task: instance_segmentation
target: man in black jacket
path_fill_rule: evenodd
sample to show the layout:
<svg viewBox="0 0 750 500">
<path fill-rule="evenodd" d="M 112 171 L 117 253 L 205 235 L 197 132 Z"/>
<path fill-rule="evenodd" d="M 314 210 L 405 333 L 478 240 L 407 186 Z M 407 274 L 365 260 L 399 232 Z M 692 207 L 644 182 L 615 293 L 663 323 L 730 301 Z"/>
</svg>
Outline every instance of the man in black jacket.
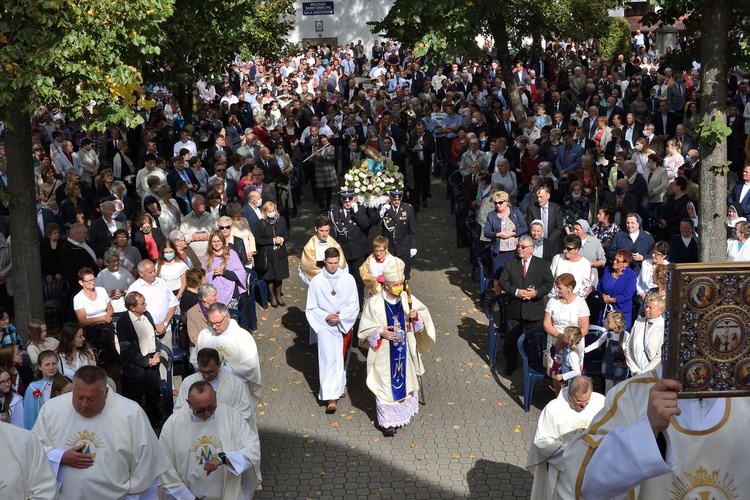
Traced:
<svg viewBox="0 0 750 500">
<path fill-rule="evenodd" d="M 382 230 L 381 235 L 389 239 L 389 253 L 398 257 L 405 263 L 405 275 L 408 280 L 410 276 L 411 260 L 417 253 L 417 230 L 416 217 L 413 207 L 407 203 L 402 203 L 403 189 L 394 189 L 389 192 L 390 202 L 382 207 L 380 211 L 380 218 L 382 222 Z"/>
<path fill-rule="evenodd" d="M 421 120 L 416 123 L 416 129 L 410 134 L 406 149 L 410 156 L 413 171 L 415 191 L 415 203 L 421 200 L 422 206 L 427 207 L 428 200 L 431 196 L 430 189 L 430 173 L 433 155 L 435 151 L 435 142 L 432 134 L 426 133 L 425 123 Z M 479 111 L 474 113 L 481 116 Z"/>
<path fill-rule="evenodd" d="M 133 291 L 129 293 L 124 300 L 127 311 L 119 320 L 117 324 L 117 332 L 120 348 L 121 382 L 123 395 L 143 406 L 142 399 L 145 395 L 145 410 L 152 427 L 161 427 L 161 413 L 159 407 L 159 401 L 161 397 L 159 386 L 159 367 L 161 360 L 158 351 L 155 325 L 150 313 L 146 311 L 147 306 L 145 297 L 141 293 Z"/>
<path fill-rule="evenodd" d="M 364 284 L 359 272 L 360 267 L 368 257 L 370 249 L 369 240 L 369 231 L 372 225 L 367 209 L 363 206 L 358 204 L 355 192 L 344 189 L 340 193 L 340 203 L 338 207 L 330 210 L 329 216 L 334 234 L 334 238 L 340 245 L 347 262 L 348 269 L 355 279 L 357 286 L 361 305 L 363 306 L 363 300 Z"/>
<path fill-rule="evenodd" d="M 522 332 L 542 324 L 545 312 L 544 297 L 551 291 L 553 284 L 553 278 L 549 263 L 533 255 L 535 246 L 533 238 L 526 233 L 519 238 L 516 254 L 518 258 L 507 261 L 500 275 L 500 285 L 502 290 L 509 295 L 505 310 L 506 318 L 506 334 L 503 352 L 506 359 L 504 376 L 510 376 L 516 368 L 518 351 L 517 342 Z"/>
</svg>

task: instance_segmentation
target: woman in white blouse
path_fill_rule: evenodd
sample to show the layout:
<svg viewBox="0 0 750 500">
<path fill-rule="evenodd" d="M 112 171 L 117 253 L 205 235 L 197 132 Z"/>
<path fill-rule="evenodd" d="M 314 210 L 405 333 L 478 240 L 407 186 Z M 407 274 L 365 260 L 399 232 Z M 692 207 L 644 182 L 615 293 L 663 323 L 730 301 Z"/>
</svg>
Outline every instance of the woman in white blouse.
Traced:
<svg viewBox="0 0 750 500">
<path fill-rule="evenodd" d="M 58 358 L 60 363 L 59 368 L 60 372 L 67 377 L 72 378 L 80 367 L 85 366 L 96 365 L 96 357 L 92 348 L 86 341 L 84 336 L 84 332 L 81 323 L 69 322 L 64 324 L 60 332 L 60 343 L 57 350 Z"/>
<path fill-rule="evenodd" d="M 73 305 L 77 319 L 86 332 L 86 338 L 94 347 L 96 352 L 106 351 L 112 360 L 116 359 L 116 352 L 114 348 L 114 329 L 112 325 L 112 319 L 114 312 L 109 295 L 105 289 L 95 285 L 96 280 L 92 268 L 83 268 L 78 272 L 79 283 L 82 288 L 80 292 L 73 297 Z"/>
<path fill-rule="evenodd" d="M 159 256 L 155 266 L 156 275 L 164 280 L 168 288 L 173 292 L 179 301 L 187 285 L 185 273 L 190 269 L 182 258 L 175 245 L 171 240 L 166 240 L 160 249 Z"/>
<path fill-rule="evenodd" d="M 581 238 L 575 234 L 567 235 L 563 238 L 563 253 L 554 256 L 551 263 L 551 271 L 554 279 L 566 273 L 570 273 L 575 279 L 576 285 L 573 291 L 576 295 L 585 298 L 591 291 L 593 282 L 592 275 L 596 270 L 591 266 L 591 262 L 580 254 L 580 250 L 582 245 Z M 557 296 L 557 288 L 555 286 L 549 295 L 553 297 Z"/>
</svg>

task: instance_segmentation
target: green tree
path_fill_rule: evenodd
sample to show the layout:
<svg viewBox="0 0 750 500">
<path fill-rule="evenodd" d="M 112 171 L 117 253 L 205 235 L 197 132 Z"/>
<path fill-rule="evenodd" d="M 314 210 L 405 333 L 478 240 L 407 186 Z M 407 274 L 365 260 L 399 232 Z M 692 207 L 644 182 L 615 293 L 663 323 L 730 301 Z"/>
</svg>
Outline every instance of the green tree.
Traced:
<svg viewBox="0 0 750 500">
<path fill-rule="evenodd" d="M 497 51 L 497 56 L 511 101 L 510 106 L 518 123 L 526 116 L 512 74 L 513 57 L 510 51 L 512 47 L 521 47 L 522 39 L 528 35 L 536 39 L 541 35 L 569 37 L 575 41 L 601 36 L 609 27 L 608 10 L 622 4 L 622 0 L 605 0 L 594 2 L 583 0 L 557 0 L 532 4 L 521 0 L 501 2 L 486 0 L 396 0 L 386 17 L 370 25 L 373 33 L 380 33 L 413 47 L 415 57 L 429 56 L 430 60 L 435 61 L 467 54 L 477 58 L 481 52 L 475 41 L 477 37 L 492 38 Z"/>
<path fill-rule="evenodd" d="M 55 0 L 0 0 L 0 115 L 7 118 L 6 144 L 9 185 L 9 192 L 4 201 L 9 207 L 12 224 L 11 235 L 16 325 L 25 338 L 28 319 L 43 317 L 43 300 L 34 193 L 35 183 L 31 154 L 31 112 L 42 105 L 51 104 L 59 106 L 72 117 L 82 119 L 90 125 L 101 129 L 108 123 L 120 121 L 132 126 L 143 120 L 133 111 L 142 79 L 139 69 L 146 59 L 159 53 L 160 24 L 172 14 L 172 0 L 131 0 L 125 3 L 102 0 L 59 1 Z"/>
<path fill-rule="evenodd" d="M 614 18 L 608 31 L 599 41 L 599 52 L 602 58 L 608 61 L 613 61 L 621 54 L 628 54 L 631 50 L 632 38 L 629 23 L 623 18 Z"/>
<path fill-rule="evenodd" d="M 731 66 L 747 66 L 750 62 L 750 52 L 746 43 L 747 34 L 750 27 L 750 2 L 734 2 L 730 0 L 661 0 L 656 3 L 661 7 L 659 11 L 644 17 L 643 22 L 650 24 L 660 21 L 668 25 L 674 23 L 676 19 L 688 15 L 684 20 L 686 34 L 700 33 L 700 38 L 690 46 L 687 52 L 665 58 L 664 64 L 672 66 L 675 75 L 690 70 L 692 61 L 697 60 L 702 62 L 699 112 L 702 125 L 700 129 L 701 160 L 700 187 L 702 195 L 699 210 L 700 257 L 702 262 L 723 262 L 726 258 L 725 247 L 711 243 L 725 239 L 724 216 L 726 212 L 727 173 L 727 138 L 730 130 L 726 126 L 726 107 L 727 85 L 725 75 Z"/>
<path fill-rule="evenodd" d="M 294 8 L 291 0 L 228 0 L 224 1 L 210 0 L 175 0 L 175 14 L 162 24 L 164 35 L 161 55 L 148 63 L 144 70 L 148 82 L 166 86 L 177 99 L 184 117 L 189 122 L 192 106 L 191 86 L 201 79 L 212 79 L 229 69 L 237 53 L 246 58 L 257 54 L 275 56 L 285 49 L 287 42 L 286 38 L 293 25 Z"/>
</svg>

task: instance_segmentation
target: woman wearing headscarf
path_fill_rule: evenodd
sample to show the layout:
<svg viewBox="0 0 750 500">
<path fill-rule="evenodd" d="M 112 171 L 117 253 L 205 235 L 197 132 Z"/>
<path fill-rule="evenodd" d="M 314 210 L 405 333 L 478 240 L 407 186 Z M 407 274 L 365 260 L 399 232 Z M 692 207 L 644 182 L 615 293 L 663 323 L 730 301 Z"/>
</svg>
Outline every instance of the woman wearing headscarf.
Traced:
<svg viewBox="0 0 750 500">
<path fill-rule="evenodd" d="M 727 239 L 733 238 L 734 234 L 734 228 L 738 222 L 747 221 L 744 210 L 739 202 L 734 202 L 728 206 L 727 213 L 726 221 L 727 229 Z"/>
</svg>

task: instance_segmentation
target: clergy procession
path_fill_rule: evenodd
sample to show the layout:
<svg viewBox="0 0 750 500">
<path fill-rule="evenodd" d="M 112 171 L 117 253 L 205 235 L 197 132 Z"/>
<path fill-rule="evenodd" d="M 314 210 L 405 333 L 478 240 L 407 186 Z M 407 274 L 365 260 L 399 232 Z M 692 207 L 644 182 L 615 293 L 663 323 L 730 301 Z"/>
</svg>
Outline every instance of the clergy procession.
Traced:
<svg viewBox="0 0 750 500">
<path fill-rule="evenodd" d="M 701 64 L 665 57 L 694 50 L 701 34 L 681 37 L 661 55 L 654 32 L 636 31 L 630 49 L 608 60 L 595 40 L 539 39 L 506 57 L 488 40 L 478 56 L 435 61 L 394 40 L 310 45 L 291 57 L 236 59 L 217 78 L 197 81 L 188 110 L 163 86 L 141 89 L 154 108 L 136 106 L 144 122 L 133 129 L 112 122 L 103 133 L 66 114 L 65 105 L 45 104 L 31 117 L 39 241 L 16 237 L 6 208 L 0 205 L 0 443 L 6 452 L 0 471 L 0 499 L 94 500 L 323 498 L 750 499 L 750 475 L 746 471 L 748 392 L 686 394 L 688 389 L 727 379 L 750 391 L 748 335 L 750 285 L 743 276 L 729 281 L 701 273 L 688 293 L 676 296 L 675 268 L 698 269 L 702 248 L 719 244 L 729 269 L 750 263 L 750 72 L 726 69 L 727 178 L 737 182 L 724 193 L 701 186 Z M 39 246 L 45 318 L 28 318 L 28 305 L 16 307 L 13 284 L 28 278 L 13 269 L 11 247 Z M 681 314 L 715 328 L 709 343 L 722 361 L 714 371 L 695 351 L 702 341 L 677 342 L 668 323 Z M 700 203 L 718 197 L 727 215 L 719 242 L 701 236 Z M 689 357 L 690 377 L 678 381 L 668 356 Z M 0 141 L 0 190 L 15 189 Z M 722 324 L 717 317 L 732 300 L 745 300 Z M 732 294 L 719 295 L 719 283 L 734 287 Z"/>
</svg>

